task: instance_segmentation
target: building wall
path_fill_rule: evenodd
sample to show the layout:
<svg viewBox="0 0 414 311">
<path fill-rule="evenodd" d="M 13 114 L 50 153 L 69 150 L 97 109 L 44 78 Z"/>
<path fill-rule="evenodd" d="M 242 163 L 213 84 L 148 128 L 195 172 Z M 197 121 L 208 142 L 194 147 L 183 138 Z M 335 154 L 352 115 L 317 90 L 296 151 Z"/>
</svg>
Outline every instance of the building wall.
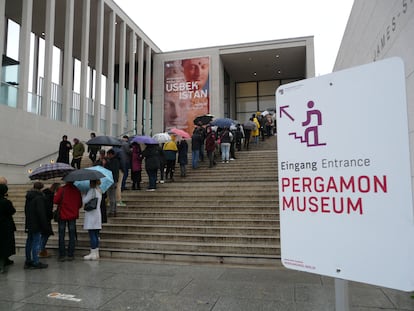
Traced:
<svg viewBox="0 0 414 311">
<path fill-rule="evenodd" d="M 1 144 L 0 161 L 0 176 L 7 176 L 9 183 L 22 183 L 29 182 L 28 170 L 36 168 L 41 164 L 48 163 L 52 160 L 56 161 L 59 144 L 64 134 L 68 135 L 68 139 L 72 142 L 75 137 L 84 142 L 88 140 L 90 132 L 89 130 L 80 128 L 75 128 L 66 123 L 49 119 L 45 117 L 26 112 L 22 110 L 0 105 L 1 124 L 0 125 L 0 140 Z"/>
<path fill-rule="evenodd" d="M 412 180 L 414 176 L 413 170 L 414 166 L 414 40 L 414 1 L 410 0 L 379 0 L 373 1 L 355 0 L 334 67 L 334 71 L 368 63 L 378 60 L 393 57 L 399 57 L 403 59 L 405 68 L 409 130 L 409 139 L 411 158 L 411 171 Z"/>
</svg>

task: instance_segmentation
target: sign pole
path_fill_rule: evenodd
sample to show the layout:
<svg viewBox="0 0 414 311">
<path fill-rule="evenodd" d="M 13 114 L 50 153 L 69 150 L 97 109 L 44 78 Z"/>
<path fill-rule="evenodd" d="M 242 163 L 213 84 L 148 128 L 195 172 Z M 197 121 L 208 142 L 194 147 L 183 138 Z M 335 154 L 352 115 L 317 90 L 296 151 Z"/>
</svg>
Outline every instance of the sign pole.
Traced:
<svg viewBox="0 0 414 311">
<path fill-rule="evenodd" d="M 348 285 L 348 281 L 343 279 L 335 278 L 335 310 L 338 311 L 349 311 L 349 296 Z"/>
</svg>

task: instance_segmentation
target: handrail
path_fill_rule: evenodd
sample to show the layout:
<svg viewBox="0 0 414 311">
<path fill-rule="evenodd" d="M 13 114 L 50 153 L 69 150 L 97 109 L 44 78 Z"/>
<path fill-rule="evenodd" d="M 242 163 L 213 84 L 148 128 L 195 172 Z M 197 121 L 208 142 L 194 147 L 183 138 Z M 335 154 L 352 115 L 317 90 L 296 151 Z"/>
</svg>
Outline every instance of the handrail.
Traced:
<svg viewBox="0 0 414 311">
<path fill-rule="evenodd" d="M 37 159 L 29 162 L 25 164 L 19 164 L 13 163 L 7 162 L 9 163 L 4 163 L 0 162 L 0 165 L 10 165 L 23 167 L 29 165 L 38 161 L 44 158 L 46 158 L 54 155 L 58 153 L 58 151 L 55 151 L 55 152 L 48 154 L 44 156 L 40 157 Z"/>
</svg>

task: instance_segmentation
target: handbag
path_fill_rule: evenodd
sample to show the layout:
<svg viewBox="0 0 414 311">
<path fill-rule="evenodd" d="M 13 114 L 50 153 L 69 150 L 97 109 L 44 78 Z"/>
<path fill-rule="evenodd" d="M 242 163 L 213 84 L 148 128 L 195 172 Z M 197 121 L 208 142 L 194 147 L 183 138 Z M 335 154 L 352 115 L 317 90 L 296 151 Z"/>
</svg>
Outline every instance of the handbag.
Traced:
<svg viewBox="0 0 414 311">
<path fill-rule="evenodd" d="M 58 205 L 57 206 L 56 210 L 53 211 L 53 219 L 55 222 L 59 222 L 60 218 L 60 212 L 61 206 L 63 199 L 65 190 L 63 188 L 62 196 L 60 201 Z"/>
<path fill-rule="evenodd" d="M 60 218 L 60 208 L 59 205 L 57 209 L 53 211 L 53 220 L 56 222 L 58 222 Z"/>
<path fill-rule="evenodd" d="M 87 211 L 91 211 L 96 209 L 97 207 L 98 198 L 96 196 L 96 189 L 94 193 L 95 195 L 95 197 L 93 198 L 84 205 L 84 210 Z"/>
</svg>

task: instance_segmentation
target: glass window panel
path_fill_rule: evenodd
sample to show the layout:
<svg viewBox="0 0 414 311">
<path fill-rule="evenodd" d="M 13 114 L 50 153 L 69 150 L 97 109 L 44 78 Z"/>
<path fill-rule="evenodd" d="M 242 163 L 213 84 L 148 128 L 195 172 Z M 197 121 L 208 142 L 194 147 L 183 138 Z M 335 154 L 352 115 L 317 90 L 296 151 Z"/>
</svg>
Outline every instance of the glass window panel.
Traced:
<svg viewBox="0 0 414 311">
<path fill-rule="evenodd" d="M 238 113 L 237 114 L 237 120 L 242 123 L 244 123 L 249 120 L 253 113 L 256 113 L 254 112 L 240 112 Z"/>
<path fill-rule="evenodd" d="M 276 109 L 275 104 L 275 96 L 264 96 L 259 98 L 259 110 L 262 111 L 271 109 L 272 110 Z"/>
<path fill-rule="evenodd" d="M 19 43 L 20 29 L 20 25 L 9 19 L 8 20 L 8 29 L 7 40 L 6 55 L 11 58 L 17 60 L 19 59 Z"/>
<path fill-rule="evenodd" d="M 274 95 L 276 90 L 279 86 L 280 84 L 279 80 L 274 80 L 276 81 L 263 81 L 259 82 L 259 96 L 270 95 Z"/>
<path fill-rule="evenodd" d="M 255 96 L 257 95 L 257 91 L 256 82 L 248 82 L 246 83 L 237 83 L 236 86 L 236 97 L 242 97 Z"/>
<path fill-rule="evenodd" d="M 256 97 L 246 97 L 244 98 L 238 98 L 237 101 L 237 111 L 239 112 L 256 111 L 257 109 L 257 101 Z"/>
</svg>

